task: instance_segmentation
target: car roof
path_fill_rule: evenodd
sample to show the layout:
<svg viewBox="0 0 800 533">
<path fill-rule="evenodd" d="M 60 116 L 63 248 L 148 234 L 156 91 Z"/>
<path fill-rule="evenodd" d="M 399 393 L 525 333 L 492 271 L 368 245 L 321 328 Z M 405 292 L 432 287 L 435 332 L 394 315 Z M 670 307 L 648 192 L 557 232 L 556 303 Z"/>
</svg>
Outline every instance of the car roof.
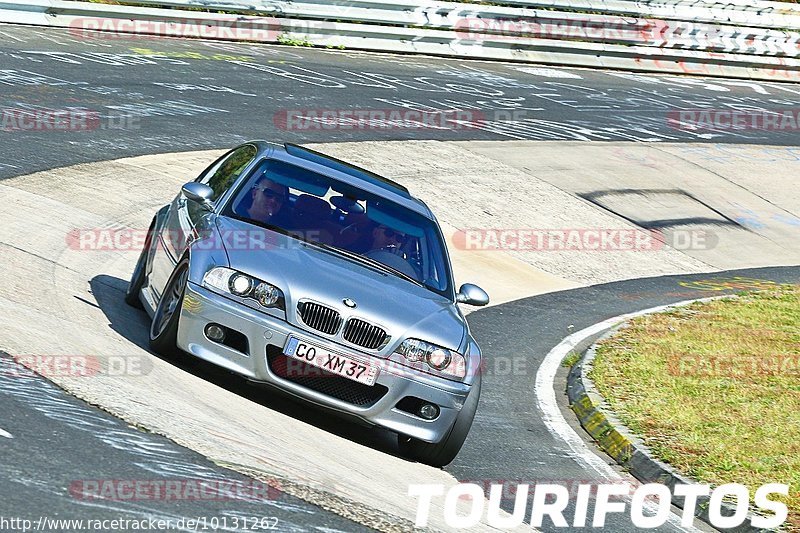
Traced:
<svg viewBox="0 0 800 533">
<path fill-rule="evenodd" d="M 408 189 L 402 185 L 390 179 L 333 157 L 293 143 L 286 143 L 282 145 L 265 141 L 251 141 L 245 144 L 253 144 L 259 147 L 259 156 L 280 160 L 333 178 L 355 186 L 368 192 L 392 201 L 430 219 L 435 220 L 433 213 L 423 201 L 411 195 Z"/>
</svg>

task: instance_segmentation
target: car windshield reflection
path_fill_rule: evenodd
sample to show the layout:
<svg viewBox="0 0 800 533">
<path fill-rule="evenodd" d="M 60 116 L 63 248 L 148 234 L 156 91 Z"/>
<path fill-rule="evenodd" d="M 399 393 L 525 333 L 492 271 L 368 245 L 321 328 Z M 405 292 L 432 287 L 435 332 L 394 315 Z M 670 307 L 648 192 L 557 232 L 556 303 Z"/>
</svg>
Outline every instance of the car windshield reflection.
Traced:
<svg viewBox="0 0 800 533">
<path fill-rule="evenodd" d="M 252 173 L 235 194 L 225 213 L 238 219 L 274 229 L 290 236 L 346 253 L 351 257 L 355 255 L 386 266 L 391 272 L 422 285 L 445 297 L 449 292 L 450 277 L 438 227 L 432 220 L 385 198 L 366 192 L 351 185 L 288 163 L 276 160 L 264 160 Z"/>
</svg>

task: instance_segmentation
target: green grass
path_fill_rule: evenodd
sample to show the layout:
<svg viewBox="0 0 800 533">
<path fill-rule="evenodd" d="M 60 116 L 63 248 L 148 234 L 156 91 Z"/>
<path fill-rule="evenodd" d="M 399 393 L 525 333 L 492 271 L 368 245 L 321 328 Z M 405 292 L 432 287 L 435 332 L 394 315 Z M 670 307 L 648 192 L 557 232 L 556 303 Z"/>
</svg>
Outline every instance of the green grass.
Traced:
<svg viewBox="0 0 800 533">
<path fill-rule="evenodd" d="M 561 363 L 561 366 L 567 368 L 571 368 L 582 358 L 581 354 L 574 351 L 570 351 L 564 358 Z"/>
<path fill-rule="evenodd" d="M 622 421 L 635 433 L 641 436 L 656 456 L 699 481 L 716 485 L 731 482 L 746 484 L 753 491 L 762 484 L 774 482 L 790 484 L 788 526 L 800 532 L 800 286 L 781 286 L 775 290 L 741 294 L 738 298 L 699 303 L 665 313 L 640 317 L 600 345 L 590 376 Z"/>
<path fill-rule="evenodd" d="M 277 42 L 281 44 L 293 46 L 307 47 L 311 47 L 314 45 L 306 38 L 293 37 L 285 34 L 277 36 Z"/>
</svg>

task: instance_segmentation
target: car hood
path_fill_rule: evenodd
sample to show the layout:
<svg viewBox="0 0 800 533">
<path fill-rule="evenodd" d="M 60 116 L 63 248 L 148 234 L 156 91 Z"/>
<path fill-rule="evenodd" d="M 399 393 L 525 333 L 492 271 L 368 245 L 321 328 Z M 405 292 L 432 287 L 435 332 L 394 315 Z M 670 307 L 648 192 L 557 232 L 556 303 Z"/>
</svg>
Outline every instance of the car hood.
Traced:
<svg viewBox="0 0 800 533">
<path fill-rule="evenodd" d="M 350 317 L 357 317 L 384 328 L 392 339 L 379 353 L 387 356 L 406 338 L 417 338 L 457 351 L 466 339 L 467 327 L 454 303 L 446 298 L 398 277 L 296 239 L 231 218 L 219 217 L 217 223 L 232 268 L 277 286 L 283 291 L 286 299 L 287 320 L 300 328 L 309 329 L 298 317 L 297 306 L 299 301 L 307 299 L 336 309 L 345 321 Z M 249 235 L 248 239 L 225 239 L 225 235 Z M 343 304 L 345 299 L 354 300 L 358 306 L 352 309 Z"/>
</svg>

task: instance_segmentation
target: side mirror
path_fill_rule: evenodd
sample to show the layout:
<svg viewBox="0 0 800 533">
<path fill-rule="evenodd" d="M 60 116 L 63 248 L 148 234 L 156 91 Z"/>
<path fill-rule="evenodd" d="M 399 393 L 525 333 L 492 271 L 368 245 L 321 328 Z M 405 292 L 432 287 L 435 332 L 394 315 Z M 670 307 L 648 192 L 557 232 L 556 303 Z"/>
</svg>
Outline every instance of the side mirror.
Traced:
<svg viewBox="0 0 800 533">
<path fill-rule="evenodd" d="M 213 210 L 213 199 L 214 191 L 207 185 L 196 182 L 190 182 L 182 185 L 182 192 L 186 198 L 199 204 L 209 211 Z"/>
<path fill-rule="evenodd" d="M 477 285 L 466 283 L 461 286 L 457 295 L 456 296 L 456 302 L 477 306 L 486 306 L 489 302 L 489 297 L 487 293 Z"/>
</svg>

